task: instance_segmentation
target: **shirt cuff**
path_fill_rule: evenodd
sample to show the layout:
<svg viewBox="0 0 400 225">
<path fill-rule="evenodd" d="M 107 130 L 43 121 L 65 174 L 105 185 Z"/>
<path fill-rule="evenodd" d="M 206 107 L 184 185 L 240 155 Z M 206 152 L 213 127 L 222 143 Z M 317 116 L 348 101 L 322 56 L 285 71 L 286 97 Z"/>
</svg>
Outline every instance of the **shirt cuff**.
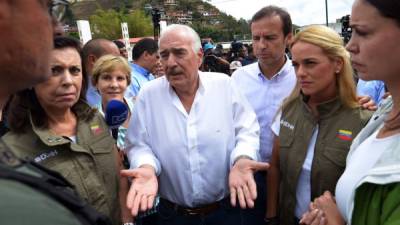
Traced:
<svg viewBox="0 0 400 225">
<path fill-rule="evenodd" d="M 152 166 L 155 170 L 156 175 L 159 176 L 161 172 L 161 169 L 160 164 L 157 159 L 156 160 L 153 156 L 147 155 L 143 155 L 139 157 L 136 157 L 136 159 L 130 160 L 130 169 L 133 169 L 138 168 L 144 165 L 148 165 Z"/>
<path fill-rule="evenodd" d="M 259 161 L 258 150 L 253 148 L 249 146 L 245 146 L 241 147 L 236 147 L 232 153 L 231 152 L 230 167 L 232 167 L 238 157 L 243 156 L 249 157 L 251 159 L 257 161 Z"/>
</svg>

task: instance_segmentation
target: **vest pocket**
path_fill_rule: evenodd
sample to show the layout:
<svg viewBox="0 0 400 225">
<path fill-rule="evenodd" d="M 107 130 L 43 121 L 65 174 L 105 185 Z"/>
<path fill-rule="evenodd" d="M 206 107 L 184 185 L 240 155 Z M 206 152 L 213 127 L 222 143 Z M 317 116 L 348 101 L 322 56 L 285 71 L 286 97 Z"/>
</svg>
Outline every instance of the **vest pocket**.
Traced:
<svg viewBox="0 0 400 225">
<path fill-rule="evenodd" d="M 345 150 L 337 148 L 329 147 L 325 147 L 325 150 L 323 154 L 325 158 L 332 162 L 336 165 L 340 167 L 345 167 L 346 163 L 346 159 L 348 152 L 348 150 Z"/>
<path fill-rule="evenodd" d="M 280 148 L 286 148 L 291 147 L 292 143 L 293 143 L 294 137 L 292 135 L 284 134 L 281 133 L 279 136 L 279 144 Z"/>
<path fill-rule="evenodd" d="M 93 140 L 90 144 L 90 148 L 94 154 L 105 153 L 110 153 L 113 149 L 114 144 L 114 140 L 108 135 L 103 135 L 93 139 Z"/>
</svg>

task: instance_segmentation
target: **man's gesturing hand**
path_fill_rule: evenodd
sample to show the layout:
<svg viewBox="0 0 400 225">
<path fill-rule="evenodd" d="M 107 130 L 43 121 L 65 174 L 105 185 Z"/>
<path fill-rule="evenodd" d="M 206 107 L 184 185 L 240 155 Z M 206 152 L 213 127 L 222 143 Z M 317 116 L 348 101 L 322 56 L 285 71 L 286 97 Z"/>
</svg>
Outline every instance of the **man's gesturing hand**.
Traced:
<svg viewBox="0 0 400 225">
<path fill-rule="evenodd" d="M 122 176 L 131 177 L 132 179 L 132 183 L 129 192 L 127 196 L 127 206 L 131 211 L 132 214 L 135 218 L 138 214 L 139 210 L 143 212 L 153 207 L 154 200 L 157 193 L 158 187 L 158 183 L 154 168 L 150 166 L 145 165 L 139 168 L 128 170 L 122 170 L 121 173 Z"/>
<path fill-rule="evenodd" d="M 263 163 L 255 161 L 245 158 L 239 158 L 236 162 L 232 168 L 229 175 L 229 183 L 231 202 L 232 206 L 236 206 L 236 201 L 238 198 L 241 208 L 248 208 L 246 207 L 253 208 L 254 206 L 254 201 L 257 197 L 257 189 L 255 181 L 253 175 L 254 172 L 261 170 L 266 170 L 270 167 L 268 163 Z"/>
</svg>

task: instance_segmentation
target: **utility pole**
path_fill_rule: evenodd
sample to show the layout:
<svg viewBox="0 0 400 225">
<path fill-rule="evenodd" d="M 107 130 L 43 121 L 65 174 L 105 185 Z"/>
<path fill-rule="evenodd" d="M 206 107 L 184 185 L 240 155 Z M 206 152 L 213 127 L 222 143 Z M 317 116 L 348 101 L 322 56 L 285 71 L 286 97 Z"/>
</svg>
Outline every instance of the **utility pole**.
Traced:
<svg viewBox="0 0 400 225">
<path fill-rule="evenodd" d="M 328 26 L 328 4 L 327 0 L 325 0 L 326 15 L 326 26 Z"/>
</svg>

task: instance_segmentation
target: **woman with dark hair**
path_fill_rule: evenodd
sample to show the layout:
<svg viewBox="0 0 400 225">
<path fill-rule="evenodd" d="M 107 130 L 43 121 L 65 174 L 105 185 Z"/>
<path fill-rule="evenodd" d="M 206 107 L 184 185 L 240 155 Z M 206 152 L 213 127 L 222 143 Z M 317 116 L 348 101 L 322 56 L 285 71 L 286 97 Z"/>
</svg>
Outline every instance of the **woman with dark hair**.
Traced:
<svg viewBox="0 0 400 225">
<path fill-rule="evenodd" d="M 276 135 L 268 175 L 268 195 L 267 218 L 272 221 L 277 215 L 279 210 L 280 225 L 289 225 L 298 224 L 301 217 L 308 210 L 308 206 L 311 200 L 323 194 L 325 190 L 334 191 L 338 179 L 345 169 L 345 161 L 352 140 L 367 123 L 372 113 L 362 108 L 357 99 L 355 85 L 353 79 L 349 54 L 344 47 L 342 39 L 334 30 L 322 25 L 312 25 L 297 33 L 291 44 L 292 60 L 297 79 L 297 83 L 292 93 L 285 101 L 271 128 Z M 279 192 L 279 207 L 277 207 L 278 197 Z"/>
<path fill-rule="evenodd" d="M 347 48 L 350 52 L 353 65 L 362 80 L 383 80 L 392 96 L 382 102 L 370 121 L 353 142 L 346 163 L 346 168 L 336 187 L 336 200 L 328 191 L 314 201 L 310 206 L 310 211 L 303 216 L 302 223 L 307 224 L 360 224 L 365 225 L 400 224 L 400 80 L 400 47 L 399 43 L 400 35 L 400 0 L 356 0 L 353 5 L 350 25 L 353 29 L 353 34 Z"/>
<path fill-rule="evenodd" d="M 127 184 L 126 180 L 119 179 L 119 171 L 121 167 L 115 145 L 102 116 L 95 110 L 90 108 L 84 101 L 86 81 L 82 75 L 82 69 L 80 53 L 81 49 L 80 44 L 77 40 L 66 37 L 55 37 L 50 61 L 52 77 L 30 89 L 19 92 L 14 98 L 11 103 L 8 120 L 10 125 L 10 132 L 2 138 L 19 157 L 33 160 L 38 163 L 61 174 L 75 186 L 80 195 L 100 212 L 110 217 L 114 224 L 121 224 L 121 209 L 127 189 Z"/>
</svg>

